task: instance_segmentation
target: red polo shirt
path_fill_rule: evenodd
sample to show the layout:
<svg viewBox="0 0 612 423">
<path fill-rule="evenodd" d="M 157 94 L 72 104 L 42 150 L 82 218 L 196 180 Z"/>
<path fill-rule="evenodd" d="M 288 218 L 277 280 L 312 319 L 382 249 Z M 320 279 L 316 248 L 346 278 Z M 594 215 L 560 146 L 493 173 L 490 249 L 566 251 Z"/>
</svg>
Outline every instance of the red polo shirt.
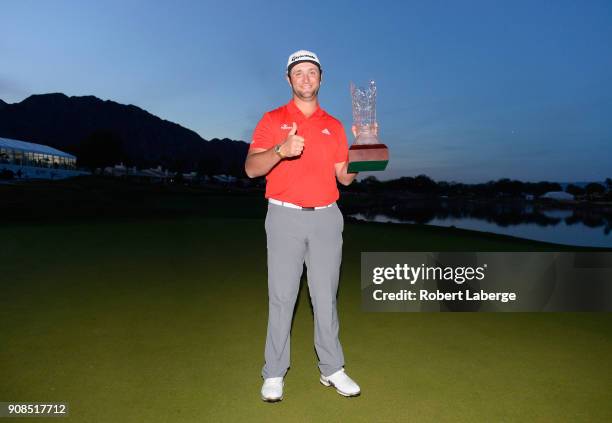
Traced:
<svg viewBox="0 0 612 423">
<path fill-rule="evenodd" d="M 306 117 L 295 104 L 293 98 L 288 104 L 264 114 L 254 131 L 253 138 L 250 148 L 261 148 L 268 149 L 285 141 L 294 121 L 297 125 L 297 135 L 304 137 L 304 149 L 300 156 L 281 160 L 266 176 L 266 190 L 265 197 L 293 203 L 305 207 L 313 207 L 327 205 L 337 200 L 339 196 L 335 173 L 335 163 L 348 161 L 348 144 L 343 124 L 319 107 L 310 117 Z"/>
</svg>

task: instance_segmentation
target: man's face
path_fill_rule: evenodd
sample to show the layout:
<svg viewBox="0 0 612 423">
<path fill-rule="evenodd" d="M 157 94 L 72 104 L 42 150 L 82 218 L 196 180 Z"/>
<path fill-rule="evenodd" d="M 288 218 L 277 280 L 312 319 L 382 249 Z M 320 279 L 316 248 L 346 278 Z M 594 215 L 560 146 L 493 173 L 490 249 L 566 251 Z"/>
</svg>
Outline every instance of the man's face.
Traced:
<svg viewBox="0 0 612 423">
<path fill-rule="evenodd" d="M 308 62 L 304 62 L 296 65 L 292 68 L 290 74 L 287 79 L 295 95 L 301 100 L 308 101 L 316 98 L 320 87 L 321 78 L 321 74 L 317 65 Z"/>
</svg>

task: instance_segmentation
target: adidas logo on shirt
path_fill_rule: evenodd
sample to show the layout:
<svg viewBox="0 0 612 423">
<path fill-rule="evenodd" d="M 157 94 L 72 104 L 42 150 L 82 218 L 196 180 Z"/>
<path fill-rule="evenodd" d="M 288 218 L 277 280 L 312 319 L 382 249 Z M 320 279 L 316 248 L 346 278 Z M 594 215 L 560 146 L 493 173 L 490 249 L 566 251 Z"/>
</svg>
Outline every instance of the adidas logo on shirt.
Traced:
<svg viewBox="0 0 612 423">
<path fill-rule="evenodd" d="M 322 133 L 327 135 L 331 135 L 329 130 L 326 128 L 321 131 Z"/>
</svg>

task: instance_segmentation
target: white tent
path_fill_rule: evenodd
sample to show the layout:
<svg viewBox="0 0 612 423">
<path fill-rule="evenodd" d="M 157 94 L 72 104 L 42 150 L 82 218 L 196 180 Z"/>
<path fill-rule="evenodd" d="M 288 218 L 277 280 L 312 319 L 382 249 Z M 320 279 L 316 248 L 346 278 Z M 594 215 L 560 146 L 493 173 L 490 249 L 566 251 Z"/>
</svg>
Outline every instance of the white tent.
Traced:
<svg viewBox="0 0 612 423">
<path fill-rule="evenodd" d="M 26 152 L 31 152 L 40 154 L 56 156 L 63 157 L 71 159 L 76 160 L 75 156 L 46 145 L 39 144 L 23 141 L 7 138 L 0 137 L 0 148 L 5 149 L 12 149 L 21 151 Z"/>
<path fill-rule="evenodd" d="M 7 138 L 0 137 L 0 172 L 11 171 L 15 178 L 24 179 L 60 179 L 85 174 L 89 174 L 89 172 L 78 169 L 76 165 L 76 156 L 46 145 L 39 144 Z"/>
<path fill-rule="evenodd" d="M 574 196 L 571 194 L 566 192 L 560 191 L 552 191 L 544 194 L 539 198 L 544 198 L 556 200 L 561 201 L 570 201 L 574 200 Z"/>
</svg>

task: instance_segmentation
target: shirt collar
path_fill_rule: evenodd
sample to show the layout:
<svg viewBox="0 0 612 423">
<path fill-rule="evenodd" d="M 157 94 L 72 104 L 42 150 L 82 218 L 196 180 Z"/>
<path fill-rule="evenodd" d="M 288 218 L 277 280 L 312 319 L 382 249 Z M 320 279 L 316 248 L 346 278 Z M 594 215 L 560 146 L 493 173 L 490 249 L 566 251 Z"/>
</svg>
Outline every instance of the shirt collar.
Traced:
<svg viewBox="0 0 612 423">
<path fill-rule="evenodd" d="M 306 119 L 310 119 L 314 117 L 318 117 L 322 116 L 326 113 L 325 112 L 317 103 L 317 107 L 314 113 L 308 118 L 307 118 L 297 106 L 295 103 L 294 99 L 292 98 L 286 106 L 291 115 L 298 117 L 302 120 Z"/>
</svg>

